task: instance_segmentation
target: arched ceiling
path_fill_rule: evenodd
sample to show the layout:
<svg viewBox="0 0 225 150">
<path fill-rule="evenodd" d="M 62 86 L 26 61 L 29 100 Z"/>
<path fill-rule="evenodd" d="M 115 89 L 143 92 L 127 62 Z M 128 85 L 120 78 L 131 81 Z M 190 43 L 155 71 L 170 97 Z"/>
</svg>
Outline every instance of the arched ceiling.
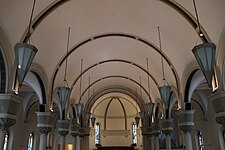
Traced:
<svg viewBox="0 0 225 150">
<path fill-rule="evenodd" d="M 96 63 L 97 65 L 85 72 L 82 76 L 82 92 L 92 83 L 102 78 L 109 76 L 122 76 L 127 77 L 139 83 L 148 91 L 148 78 L 146 72 L 134 65 L 115 61 L 108 63 L 99 64 L 99 62 L 116 59 L 132 62 L 147 70 L 146 59 L 149 58 L 149 72 L 157 82 L 159 86 L 163 84 L 162 77 L 161 60 L 161 56 L 157 49 L 159 50 L 159 44 L 157 27 L 160 27 L 162 46 L 162 52 L 164 59 L 165 76 L 169 84 L 174 86 L 180 90 L 185 87 L 180 83 L 187 65 L 195 59 L 191 51 L 195 45 L 201 43 L 196 30 L 187 18 L 174 7 L 168 4 L 169 1 L 180 8 L 196 23 L 194 8 L 192 1 L 170 0 L 145 0 L 141 1 L 133 0 L 126 1 L 122 0 L 115 0 L 111 1 L 103 0 L 44 0 L 37 0 L 34 12 L 33 27 L 30 42 L 38 48 L 38 52 L 35 57 L 34 62 L 42 66 L 46 72 L 49 84 L 52 89 L 48 89 L 49 93 L 58 86 L 63 84 L 63 80 L 65 63 L 64 59 L 66 55 L 67 37 L 68 28 L 71 28 L 69 44 L 68 66 L 67 79 L 70 86 L 80 74 L 81 66 L 81 59 L 83 59 L 83 71 Z M 5 1 L 0 1 L 0 24 L 9 39 L 13 50 L 13 46 L 18 42 L 24 40 L 24 36 L 28 25 L 33 1 L 29 0 L 13 1 Z M 197 8 L 201 25 L 204 29 L 206 38 L 217 45 L 219 40 L 220 34 L 225 26 L 225 0 L 219 0 L 215 1 L 209 0 L 196 0 Z M 133 90 L 137 89 L 139 96 L 141 92 L 139 85 L 134 82 L 120 78 L 108 78 L 107 80 L 103 80 L 90 87 L 91 94 L 95 90 L 102 89 L 108 86 L 123 86 Z M 150 94 L 153 100 L 160 98 L 157 87 L 150 77 Z M 71 98 L 77 102 L 80 95 L 79 89 L 80 85 L 78 81 L 74 86 Z M 107 36 L 97 39 L 91 38 L 101 35 L 111 34 L 109 33 L 129 35 L 136 38 L 120 36 Z M 44 15 L 43 18 L 39 18 L 53 4 L 57 4 L 53 9 Z M 142 94 L 144 100 L 149 101 L 147 94 Z M 82 99 L 88 99 L 87 92 Z M 154 45 L 150 47 L 149 43 Z M 72 51 L 76 46 L 76 50 Z M 38 23 L 34 24 L 39 19 Z"/>
</svg>

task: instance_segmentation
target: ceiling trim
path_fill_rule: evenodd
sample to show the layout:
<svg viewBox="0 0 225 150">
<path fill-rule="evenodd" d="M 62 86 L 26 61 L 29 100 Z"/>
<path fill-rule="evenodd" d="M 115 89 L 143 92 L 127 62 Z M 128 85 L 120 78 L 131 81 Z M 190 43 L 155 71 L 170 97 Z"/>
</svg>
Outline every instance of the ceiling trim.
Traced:
<svg viewBox="0 0 225 150">
<path fill-rule="evenodd" d="M 40 12 L 34 19 L 31 24 L 31 29 L 33 29 L 28 32 L 28 28 L 29 28 L 28 26 L 24 33 L 20 41 L 20 42 L 25 43 L 26 43 L 31 36 L 32 34 L 42 21 L 50 14 L 55 10 L 61 6 L 65 3 L 69 1 L 71 0 L 56 0 L 53 2 Z"/>
<path fill-rule="evenodd" d="M 178 74 L 175 68 L 170 59 L 166 56 L 164 52 L 162 51 L 156 46 L 152 43 L 143 38 L 138 36 L 125 33 L 104 33 L 106 34 L 97 35 L 89 38 L 79 43 L 70 50 L 69 51 L 67 54 L 65 54 L 59 62 L 53 74 L 53 76 L 51 81 L 52 86 L 51 91 L 54 89 L 54 85 L 57 74 L 60 68 L 66 59 L 74 52 L 80 47 L 90 42 L 92 42 L 95 40 L 104 38 L 109 37 L 123 37 L 134 40 L 138 41 L 148 46 L 155 51 L 160 55 L 162 56 L 164 60 L 165 60 L 172 71 L 173 74 L 176 82 L 176 86 L 179 91 L 180 87 L 180 82 Z M 102 63 L 105 61 L 101 62 L 92 65 L 92 67 L 98 66 L 97 65 Z M 144 71 L 151 77 L 144 68 L 143 71 Z M 133 62 L 126 61 L 132 64 Z M 125 62 L 124 60 L 120 60 L 120 61 L 124 61 Z M 108 61 L 110 60 L 105 60 Z M 85 71 L 84 72 L 85 74 Z"/>
<path fill-rule="evenodd" d="M 134 80 L 128 77 L 124 76 L 117 75 L 114 75 L 110 76 L 106 76 L 95 81 L 86 88 L 81 95 L 82 96 L 78 99 L 81 99 L 88 90 L 89 89 L 96 84 L 101 81 L 104 80 L 112 78 L 118 78 L 125 79 L 131 81 L 141 87 L 141 89 L 143 89 L 147 96 L 150 98 L 150 102 L 152 102 L 152 97 L 151 99 L 150 93 L 147 92 L 147 91 L 141 84 Z"/>
<path fill-rule="evenodd" d="M 199 34 L 197 21 L 195 17 L 186 9 L 174 0 L 159 0 L 163 2 L 172 8 L 184 17 L 190 24 L 195 30 L 197 34 Z M 211 40 L 207 33 L 203 27 L 203 26 L 200 25 L 201 31 L 203 34 L 203 36 L 199 36 L 204 43 L 208 43 L 212 41 Z"/>
<path fill-rule="evenodd" d="M 118 93 L 122 93 L 129 96 L 134 100 L 135 100 L 138 105 L 138 106 L 140 109 L 140 111 L 146 111 L 145 104 L 142 98 L 138 95 L 131 89 L 127 87 L 121 86 L 112 86 L 110 87 L 104 88 L 97 91 L 88 99 L 84 109 L 86 112 L 90 112 L 93 105 L 100 97 L 106 94 L 118 92 Z"/>
<path fill-rule="evenodd" d="M 130 103 L 135 109 L 137 113 L 138 111 L 138 110 L 137 106 L 133 105 L 135 104 L 131 102 L 131 101 L 124 97 L 120 96 L 109 96 L 105 98 L 101 100 L 102 101 L 95 105 L 95 106 L 91 112 L 91 113 L 95 115 L 95 110 L 98 106 L 99 105 L 104 101 L 112 97 L 115 97 L 126 100 L 129 104 Z M 131 98 L 132 100 L 134 99 L 132 98 Z M 136 102 L 135 99 L 134 101 Z"/>
</svg>

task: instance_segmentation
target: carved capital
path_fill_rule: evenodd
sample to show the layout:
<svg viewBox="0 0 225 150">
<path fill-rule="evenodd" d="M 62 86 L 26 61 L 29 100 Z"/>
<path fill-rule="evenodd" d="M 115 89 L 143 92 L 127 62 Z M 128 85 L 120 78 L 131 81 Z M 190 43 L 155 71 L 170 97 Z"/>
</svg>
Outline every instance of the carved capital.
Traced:
<svg viewBox="0 0 225 150">
<path fill-rule="evenodd" d="M 8 118 L 0 118 L 0 129 L 4 131 L 7 131 L 9 127 L 10 127 L 14 125 L 15 125 L 16 121 L 16 119 Z"/>
<path fill-rule="evenodd" d="M 163 119 L 165 120 L 161 120 L 161 124 L 163 133 L 167 135 L 170 135 L 172 133 L 173 129 L 173 119 Z"/>
<path fill-rule="evenodd" d="M 50 131 L 51 133 L 51 129 L 53 128 L 49 127 L 38 127 L 39 130 L 41 134 L 45 134 L 46 136 Z"/>
<path fill-rule="evenodd" d="M 155 136 L 159 136 L 161 130 L 160 125 L 159 123 L 152 123 L 152 130 L 151 134 Z"/>
<path fill-rule="evenodd" d="M 214 93 L 209 96 L 209 100 L 210 100 L 214 108 L 214 110 L 217 114 L 218 113 L 225 111 L 225 91 L 217 91 L 219 92 Z"/>
<path fill-rule="evenodd" d="M 65 136 L 70 132 L 67 130 L 58 130 L 58 132 L 60 135 L 61 136 Z"/>
<path fill-rule="evenodd" d="M 179 125 L 178 123 L 180 130 L 181 130 L 185 133 L 190 133 L 194 128 L 194 114 L 195 110 L 179 110 L 177 113 L 178 118 L 179 122 Z"/>
</svg>

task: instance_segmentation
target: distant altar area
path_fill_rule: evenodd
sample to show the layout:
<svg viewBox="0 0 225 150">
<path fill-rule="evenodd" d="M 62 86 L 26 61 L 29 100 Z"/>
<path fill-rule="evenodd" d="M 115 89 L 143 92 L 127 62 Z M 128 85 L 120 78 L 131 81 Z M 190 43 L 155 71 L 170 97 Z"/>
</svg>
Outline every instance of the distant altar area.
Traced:
<svg viewBox="0 0 225 150">
<path fill-rule="evenodd" d="M 101 146 L 103 147 L 98 147 L 98 150 L 134 150 L 134 147 L 130 146 Z"/>
</svg>

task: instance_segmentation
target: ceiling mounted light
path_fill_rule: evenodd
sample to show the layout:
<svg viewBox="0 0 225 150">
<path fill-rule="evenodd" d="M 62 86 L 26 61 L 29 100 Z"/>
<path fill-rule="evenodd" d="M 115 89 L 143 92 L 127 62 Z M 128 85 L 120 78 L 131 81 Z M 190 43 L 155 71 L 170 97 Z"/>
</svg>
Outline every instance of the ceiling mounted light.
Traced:
<svg viewBox="0 0 225 150">
<path fill-rule="evenodd" d="M 64 83 L 66 84 L 60 87 L 58 87 L 58 91 L 59 99 L 61 105 L 63 120 L 65 117 L 65 109 L 67 100 L 69 99 L 71 89 L 70 91 L 70 88 L 68 87 L 67 78 L 66 80 L 67 76 L 67 59 L 69 43 L 70 33 L 70 29 L 69 27 L 68 34 L 67 45 L 66 60 L 65 65 L 64 80 L 63 79 Z"/>
<path fill-rule="evenodd" d="M 204 75 L 209 87 L 212 87 L 212 80 L 215 62 L 216 45 L 213 43 L 204 43 L 199 45 L 198 45 L 193 48 L 192 51 L 193 52 L 196 59 L 200 67 L 200 68 Z"/>
<path fill-rule="evenodd" d="M 94 126 L 96 121 L 96 117 L 92 116 L 94 117 L 91 117 L 91 122 L 93 128 Z"/>
<path fill-rule="evenodd" d="M 35 46 L 25 43 L 16 43 L 14 47 L 15 56 L 16 64 L 17 77 L 19 84 L 19 86 L 21 86 L 28 71 L 35 56 L 38 50 L 37 49 Z M 34 1 L 33 5 L 30 19 L 28 29 L 28 35 L 30 35 L 30 31 L 32 19 L 35 5 L 36 0 L 34 0 Z"/>
<path fill-rule="evenodd" d="M 83 105 L 80 101 L 77 105 L 76 103 L 76 114 L 79 124 L 81 123 L 81 115 L 83 111 Z"/>
<path fill-rule="evenodd" d="M 164 82 L 164 85 L 160 87 L 159 88 L 160 93 L 161 97 L 161 98 L 164 103 L 165 108 L 168 109 L 169 105 L 170 95 L 171 91 L 171 87 L 169 85 L 165 85 L 165 83 L 167 83 L 165 78 L 164 69 L 162 54 L 161 55 L 162 72 L 162 78 Z M 159 41 L 160 47 L 160 49 L 162 52 L 161 43 L 160 30 L 158 26 Z"/>
<path fill-rule="evenodd" d="M 200 68 L 204 75 L 209 87 L 212 87 L 212 78 L 214 74 L 215 58 L 216 49 L 216 45 L 213 43 L 202 43 L 204 44 L 197 45 L 192 49 L 192 53 L 193 52 L 197 62 L 199 64 Z M 200 24 L 198 17 L 197 9 L 196 8 L 195 0 L 193 0 L 193 2 L 195 10 L 197 20 L 199 28 L 199 32 L 202 33 L 201 31 Z"/>
<path fill-rule="evenodd" d="M 17 72 L 19 85 L 21 86 L 32 62 L 37 52 L 38 51 L 36 47 L 32 45 L 24 43 L 17 43 L 14 48 L 15 54 L 16 63 L 17 67 Z"/>
<path fill-rule="evenodd" d="M 63 87 L 58 87 L 58 91 L 59 99 L 61 106 L 62 110 L 65 110 L 65 107 L 66 103 L 69 98 L 70 92 L 70 88 L 69 87 L 61 86 Z"/>
<path fill-rule="evenodd" d="M 135 122 L 138 128 L 139 125 L 140 117 L 138 116 L 135 117 Z"/>
<path fill-rule="evenodd" d="M 154 103 L 150 102 L 147 102 L 149 103 L 146 103 L 146 106 L 148 114 L 151 118 L 152 115 L 154 106 Z"/>
</svg>

